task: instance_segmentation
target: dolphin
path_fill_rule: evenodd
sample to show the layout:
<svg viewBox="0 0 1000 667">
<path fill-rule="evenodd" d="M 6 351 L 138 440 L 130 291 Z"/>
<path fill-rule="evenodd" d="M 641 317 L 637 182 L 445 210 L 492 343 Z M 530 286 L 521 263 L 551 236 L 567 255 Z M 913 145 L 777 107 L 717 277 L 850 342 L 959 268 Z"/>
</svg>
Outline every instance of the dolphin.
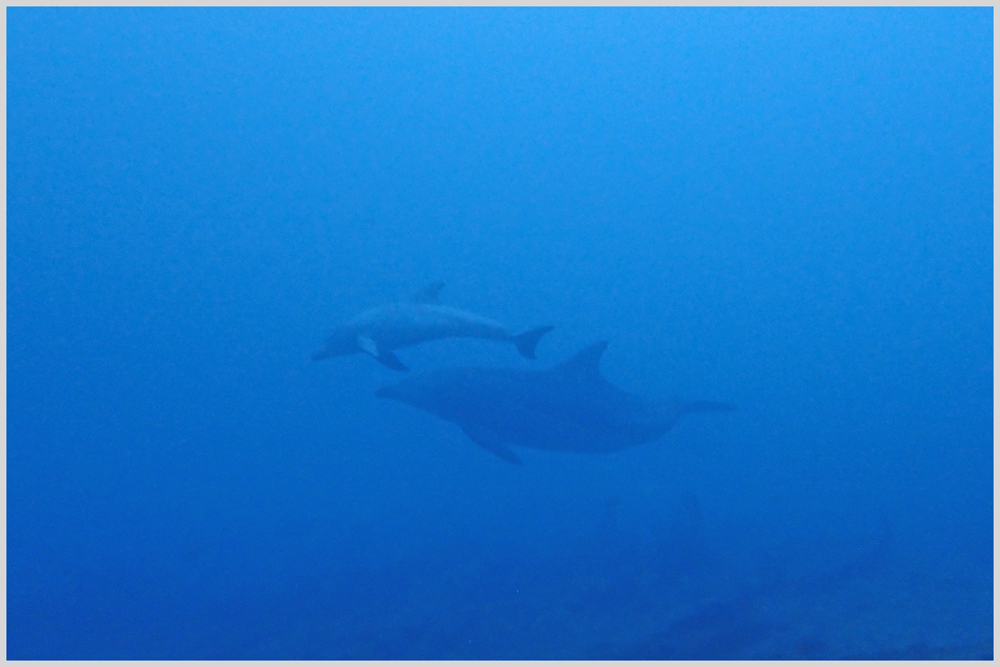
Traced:
<svg viewBox="0 0 1000 667">
<path fill-rule="evenodd" d="M 658 439 L 672 427 L 682 415 L 697 412 L 736 410 L 734 405 L 709 401 L 683 401 L 647 400 L 613 386 L 600 374 L 599 363 L 608 342 L 600 342 L 586 348 L 571 358 L 549 369 L 536 371 L 530 370 L 468 367 L 434 370 L 413 375 L 400 383 L 378 389 L 375 396 L 400 401 L 458 425 L 472 441 L 506 461 L 517 464 L 522 462 L 510 445 L 540 449 L 589 453 L 610 453 Z"/>
<path fill-rule="evenodd" d="M 368 310 L 335 329 L 327 339 L 323 348 L 312 354 L 313 360 L 366 352 L 388 368 L 404 372 L 409 370 L 394 353 L 394 350 L 431 340 L 456 337 L 475 338 L 513 342 L 521 356 L 530 359 L 535 359 L 535 348 L 540 338 L 555 327 L 549 326 L 538 327 L 514 336 L 499 323 L 477 315 L 437 304 L 438 295 L 445 283 L 435 283 L 418 292 L 409 302 L 397 303 Z"/>
</svg>

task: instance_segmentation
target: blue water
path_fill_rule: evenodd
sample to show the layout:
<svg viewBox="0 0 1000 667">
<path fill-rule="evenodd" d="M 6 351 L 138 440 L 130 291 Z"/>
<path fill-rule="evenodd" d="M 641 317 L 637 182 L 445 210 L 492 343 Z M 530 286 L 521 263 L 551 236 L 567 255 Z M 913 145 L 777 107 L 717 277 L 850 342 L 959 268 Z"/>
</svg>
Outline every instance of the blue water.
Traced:
<svg viewBox="0 0 1000 667">
<path fill-rule="evenodd" d="M 7 9 L 7 657 L 12 658 L 697 658 L 990 657 L 993 645 L 992 270 L 993 9 Z M 434 281 L 446 282 L 441 302 L 500 321 L 515 331 L 552 323 L 532 362 L 509 346 L 480 340 L 437 340 L 397 352 L 413 372 L 459 365 L 546 369 L 595 341 L 610 341 L 600 369 L 613 384 L 638 395 L 734 402 L 738 412 L 687 416 L 663 438 L 612 455 L 517 450 L 525 465 L 513 466 L 472 443 L 456 426 L 373 393 L 402 377 L 365 355 L 309 360 L 333 327 L 368 308 L 403 300 Z"/>
</svg>

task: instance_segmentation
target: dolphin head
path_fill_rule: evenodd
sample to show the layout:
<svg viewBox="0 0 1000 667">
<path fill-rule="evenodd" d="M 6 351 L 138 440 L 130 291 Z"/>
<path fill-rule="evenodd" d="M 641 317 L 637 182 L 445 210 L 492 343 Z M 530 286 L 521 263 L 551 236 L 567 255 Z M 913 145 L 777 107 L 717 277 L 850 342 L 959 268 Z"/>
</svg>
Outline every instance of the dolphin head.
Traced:
<svg viewBox="0 0 1000 667">
<path fill-rule="evenodd" d="M 316 361 L 336 356 L 342 356 L 357 353 L 359 350 L 355 333 L 346 327 L 338 327 L 326 340 L 323 347 L 312 354 L 311 358 Z"/>
<path fill-rule="evenodd" d="M 458 369 L 447 369 L 421 373 L 411 376 L 396 384 L 380 387 L 375 393 L 376 397 L 399 401 L 447 419 L 454 415 L 456 400 L 462 393 L 462 388 L 451 386 L 448 382 Z"/>
</svg>

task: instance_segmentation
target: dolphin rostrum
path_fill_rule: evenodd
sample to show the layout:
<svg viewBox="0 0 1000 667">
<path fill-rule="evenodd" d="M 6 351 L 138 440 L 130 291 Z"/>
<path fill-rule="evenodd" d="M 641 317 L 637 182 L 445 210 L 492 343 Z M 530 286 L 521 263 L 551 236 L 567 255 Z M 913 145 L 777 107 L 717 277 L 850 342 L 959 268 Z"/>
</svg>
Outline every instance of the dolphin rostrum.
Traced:
<svg viewBox="0 0 1000 667">
<path fill-rule="evenodd" d="M 311 355 L 314 360 L 358 353 L 367 353 L 385 366 L 398 371 L 409 371 L 394 353 L 394 350 L 430 340 L 456 337 L 477 338 L 513 342 L 521 355 L 529 359 L 535 359 L 535 348 L 541 336 L 552 330 L 552 326 L 539 327 L 516 335 L 512 334 L 499 323 L 477 315 L 437 304 L 437 296 L 445 283 L 435 283 L 422 290 L 408 302 L 391 304 L 366 311 L 336 329 L 327 339 L 323 348 Z"/>
<path fill-rule="evenodd" d="M 510 445 L 540 449 L 592 453 L 614 452 L 661 437 L 683 415 L 695 412 L 734 410 L 736 406 L 708 401 L 650 401 L 615 387 L 600 375 L 599 361 L 608 343 L 602 342 L 590 346 L 557 366 L 542 371 L 490 368 L 455 368 L 430 371 L 414 375 L 396 385 L 379 388 L 375 396 L 401 401 L 456 424 L 478 445 L 512 463 L 522 463 Z"/>
</svg>

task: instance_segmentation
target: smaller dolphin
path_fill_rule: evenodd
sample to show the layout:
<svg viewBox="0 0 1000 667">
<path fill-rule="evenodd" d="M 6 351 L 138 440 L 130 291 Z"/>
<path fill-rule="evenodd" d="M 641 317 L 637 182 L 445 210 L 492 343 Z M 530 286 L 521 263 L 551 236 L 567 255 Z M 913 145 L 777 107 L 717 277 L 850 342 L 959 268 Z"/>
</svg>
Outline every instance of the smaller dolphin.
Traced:
<svg viewBox="0 0 1000 667">
<path fill-rule="evenodd" d="M 512 334 L 498 322 L 453 308 L 438 305 L 437 298 L 445 283 L 435 283 L 418 292 L 409 302 L 391 304 L 366 311 L 336 329 L 327 339 L 323 348 L 311 355 L 313 360 L 366 352 L 388 368 L 404 372 L 409 370 L 394 353 L 394 350 L 431 340 L 456 337 L 475 338 L 513 342 L 523 358 L 534 359 L 537 341 L 554 327 L 545 325 L 516 335 Z"/>
</svg>

